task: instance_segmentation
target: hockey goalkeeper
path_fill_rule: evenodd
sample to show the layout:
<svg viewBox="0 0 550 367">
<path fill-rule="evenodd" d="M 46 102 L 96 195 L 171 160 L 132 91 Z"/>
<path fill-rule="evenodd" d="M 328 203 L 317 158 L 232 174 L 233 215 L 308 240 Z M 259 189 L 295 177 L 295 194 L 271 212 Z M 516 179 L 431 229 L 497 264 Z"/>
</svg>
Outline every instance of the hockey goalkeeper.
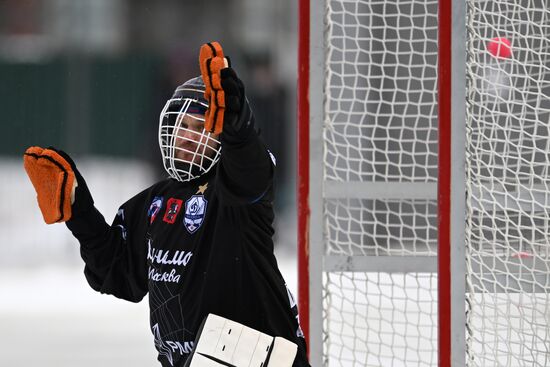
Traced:
<svg viewBox="0 0 550 367">
<path fill-rule="evenodd" d="M 150 323 L 160 363 L 164 366 L 183 366 L 194 351 L 194 347 L 205 335 L 199 335 L 202 321 L 211 313 L 274 337 L 279 336 L 297 345 L 293 366 L 308 366 L 305 343 L 298 321 L 297 306 L 280 273 L 273 252 L 273 198 L 272 179 L 276 162 L 258 136 L 242 82 L 228 63 L 219 44 L 214 42 L 202 46 L 199 59 L 202 76 L 187 81 L 178 87 L 161 112 L 158 137 L 164 166 L 170 177 L 157 183 L 133 197 L 121 206 L 112 224 L 108 225 L 97 209 L 85 181 L 68 155 L 54 148 L 31 147 L 24 153 L 25 168 L 36 190 L 39 206 L 47 223 L 64 222 L 80 243 L 81 255 L 85 263 L 84 273 L 89 284 L 94 290 L 137 303 L 149 293 Z M 217 358 L 220 365 L 232 365 L 230 361 Z"/>
</svg>

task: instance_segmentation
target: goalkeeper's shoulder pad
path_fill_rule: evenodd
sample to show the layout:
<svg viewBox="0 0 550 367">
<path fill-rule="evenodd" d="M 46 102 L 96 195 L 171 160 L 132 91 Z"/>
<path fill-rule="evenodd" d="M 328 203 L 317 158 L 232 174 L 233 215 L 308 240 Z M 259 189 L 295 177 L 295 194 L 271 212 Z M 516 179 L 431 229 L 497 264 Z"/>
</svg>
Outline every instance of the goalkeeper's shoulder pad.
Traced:
<svg viewBox="0 0 550 367">
<path fill-rule="evenodd" d="M 24 154 L 24 167 L 37 194 L 38 204 L 43 216 L 45 222 L 48 224 L 59 222 L 64 222 L 70 219 L 72 215 L 72 210 L 71 205 L 74 200 L 77 182 L 73 168 L 68 160 L 53 149 L 46 149 L 35 146 L 27 149 Z"/>
</svg>

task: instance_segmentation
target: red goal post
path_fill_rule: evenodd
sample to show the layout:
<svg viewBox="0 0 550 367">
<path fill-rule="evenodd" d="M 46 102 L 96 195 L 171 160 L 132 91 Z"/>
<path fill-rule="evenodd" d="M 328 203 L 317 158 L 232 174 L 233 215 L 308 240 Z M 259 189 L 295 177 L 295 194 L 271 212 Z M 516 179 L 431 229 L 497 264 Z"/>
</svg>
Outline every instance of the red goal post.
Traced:
<svg viewBox="0 0 550 367">
<path fill-rule="evenodd" d="M 302 326 L 309 342 L 312 366 L 549 366 L 550 360 L 550 139 L 550 10 L 544 2 L 531 0 L 409 0 L 299 0 L 298 179 L 299 306 Z M 512 52 L 495 54 L 496 39 L 507 39 Z"/>
</svg>

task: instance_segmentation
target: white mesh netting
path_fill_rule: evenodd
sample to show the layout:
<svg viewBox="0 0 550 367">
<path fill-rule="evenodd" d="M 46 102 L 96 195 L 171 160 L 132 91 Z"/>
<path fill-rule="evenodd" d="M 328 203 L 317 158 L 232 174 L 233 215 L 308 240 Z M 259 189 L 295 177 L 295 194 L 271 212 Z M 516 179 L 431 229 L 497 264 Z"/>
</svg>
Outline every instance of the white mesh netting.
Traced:
<svg viewBox="0 0 550 367">
<path fill-rule="evenodd" d="M 549 184 L 550 180 L 550 13 L 548 1 L 515 0 L 511 1 L 467 1 L 467 8 L 467 211 L 467 313 L 467 366 L 550 366 L 550 246 L 549 242 L 550 204 Z M 511 43 L 511 54 L 492 55 L 490 44 L 494 38 L 506 38 Z"/>
<path fill-rule="evenodd" d="M 435 315 L 437 315 L 437 278 L 428 273 L 395 274 L 364 272 L 327 272 L 325 278 L 326 287 L 324 305 L 327 315 L 324 326 L 327 331 L 326 337 L 325 365 L 334 366 L 434 366 L 438 363 L 434 342 L 437 338 L 437 329 L 435 325 Z"/>
<path fill-rule="evenodd" d="M 467 0 L 467 90 L 466 95 L 467 139 L 466 156 L 467 166 L 466 261 L 467 293 L 465 297 L 467 366 L 550 366 L 550 245 L 548 239 L 550 227 L 550 6 L 546 1 L 524 0 Z M 358 192 L 356 199 L 347 185 L 335 186 L 342 194 L 341 198 L 334 190 L 324 200 L 324 256 L 348 256 L 372 259 L 435 257 L 437 250 L 437 197 L 417 198 L 418 184 L 434 184 L 437 179 L 437 0 L 328 0 L 326 4 L 325 63 L 324 184 L 364 182 L 368 188 L 385 194 L 378 198 L 366 198 Z M 323 314 L 324 366 L 437 366 L 437 274 L 430 272 L 369 271 L 363 267 L 354 270 L 352 265 L 347 271 L 325 271 L 323 281 Z M 494 37 L 507 37 L 511 42 L 512 56 L 497 59 L 487 51 L 488 42 Z"/>
<path fill-rule="evenodd" d="M 437 1 L 418 0 L 412 1 L 328 1 L 326 40 L 327 44 L 326 72 L 325 173 L 327 180 L 353 181 L 405 182 L 434 180 L 437 175 L 437 131 L 436 126 L 437 96 L 436 92 L 437 72 Z"/>
<path fill-rule="evenodd" d="M 376 258 L 428 256 L 436 260 L 437 214 L 436 197 L 418 198 L 415 194 L 419 184 L 434 185 L 437 177 L 437 0 L 327 1 L 326 54 L 324 144 L 324 181 L 343 185 L 335 195 L 325 198 L 324 207 L 325 241 L 325 256 L 352 256 L 356 258 Z M 325 273 L 323 289 L 324 349 L 323 364 L 333 366 L 434 366 L 437 362 L 437 299 L 436 274 L 420 269 L 416 272 L 406 273 L 395 271 L 379 272 L 352 268 L 347 271 L 329 271 Z M 386 192 L 384 196 L 366 199 L 359 193 L 355 197 L 344 184 L 359 182 L 367 184 L 374 189 Z M 411 191 L 411 196 L 392 197 L 391 191 Z"/>
</svg>

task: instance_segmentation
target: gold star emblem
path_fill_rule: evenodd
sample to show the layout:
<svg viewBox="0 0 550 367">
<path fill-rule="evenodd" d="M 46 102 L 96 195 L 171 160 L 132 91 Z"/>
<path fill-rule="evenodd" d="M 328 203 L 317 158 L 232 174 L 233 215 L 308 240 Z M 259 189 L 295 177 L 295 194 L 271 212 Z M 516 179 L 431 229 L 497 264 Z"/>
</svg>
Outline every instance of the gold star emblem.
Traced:
<svg viewBox="0 0 550 367">
<path fill-rule="evenodd" d="M 199 188 L 197 192 L 195 193 L 198 194 L 204 194 L 208 186 L 208 182 L 203 185 L 199 185 Z"/>
</svg>

